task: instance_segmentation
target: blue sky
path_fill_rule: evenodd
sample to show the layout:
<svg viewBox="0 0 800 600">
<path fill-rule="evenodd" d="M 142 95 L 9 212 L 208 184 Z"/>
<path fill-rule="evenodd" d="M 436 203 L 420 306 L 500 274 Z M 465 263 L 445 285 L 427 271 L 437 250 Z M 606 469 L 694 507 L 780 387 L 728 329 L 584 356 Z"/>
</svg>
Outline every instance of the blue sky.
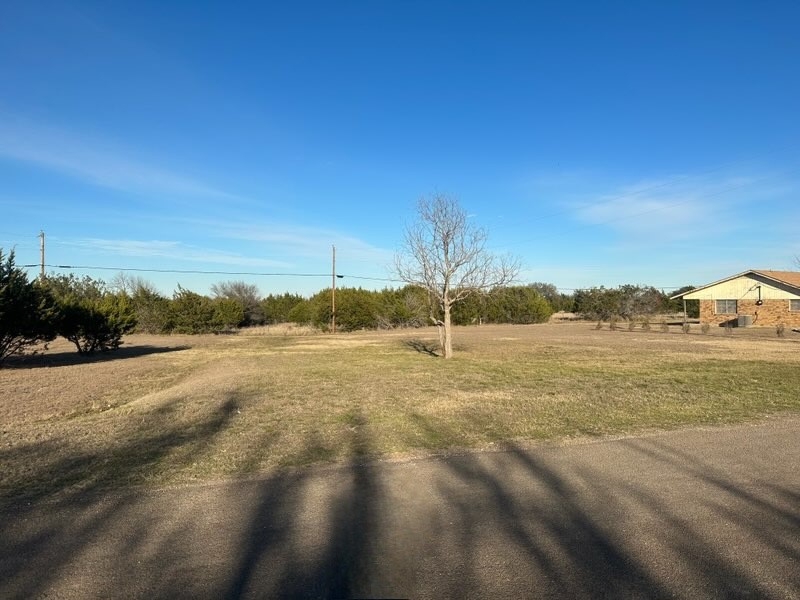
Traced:
<svg viewBox="0 0 800 600">
<path fill-rule="evenodd" d="M 704 283 L 747 268 L 791 269 L 800 250 L 798 193 L 800 189 L 800 5 L 796 2 L 252 2 L 47 2 L 10 0 L 0 4 L 0 247 L 15 247 L 19 264 L 38 262 L 38 230 L 47 232 L 47 263 L 138 268 L 313 274 L 330 272 L 330 245 L 336 244 L 339 273 L 390 279 L 392 259 L 418 197 L 439 192 L 457 196 L 476 224 L 488 227 L 492 249 L 521 257 L 521 281 L 549 281 L 563 288 L 640 283 L 666 287 Z M 329 284 L 326 277 L 240 276 L 143 273 L 167 294 L 178 284 L 203 292 L 220 280 L 243 279 L 257 284 L 263 293 L 293 291 L 308 294 Z M 385 282 L 348 277 L 341 284 L 382 287 Z M 79 271 L 110 280 L 115 271 Z"/>
</svg>

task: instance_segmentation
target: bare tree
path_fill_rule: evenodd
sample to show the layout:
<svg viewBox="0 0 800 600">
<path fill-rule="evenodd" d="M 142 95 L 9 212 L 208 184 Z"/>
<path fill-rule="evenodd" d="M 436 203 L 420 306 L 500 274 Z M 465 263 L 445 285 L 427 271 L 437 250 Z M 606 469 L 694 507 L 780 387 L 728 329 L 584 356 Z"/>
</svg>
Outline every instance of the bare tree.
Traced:
<svg viewBox="0 0 800 600">
<path fill-rule="evenodd" d="M 453 305 L 463 300 L 471 294 L 483 292 L 510 283 L 519 271 L 519 264 L 515 259 L 495 256 L 486 249 L 487 231 L 471 224 L 466 213 L 455 199 L 444 195 L 437 194 L 430 198 L 423 197 L 417 203 L 417 221 L 406 228 L 402 248 L 395 260 L 396 270 L 402 281 L 425 288 L 430 298 L 430 319 L 438 327 L 441 350 L 445 358 L 452 358 L 451 310 Z"/>
<path fill-rule="evenodd" d="M 158 294 L 156 287 L 149 281 L 139 276 L 130 275 L 121 271 L 116 274 L 111 280 L 109 284 L 110 288 L 117 292 L 125 292 L 131 297 L 142 291 L 154 295 Z"/>
<path fill-rule="evenodd" d="M 235 300 L 240 303 L 244 311 L 245 325 L 261 324 L 264 320 L 264 315 L 260 303 L 259 291 L 256 285 L 247 283 L 243 281 L 227 281 L 211 285 L 210 290 L 215 297 Z"/>
</svg>

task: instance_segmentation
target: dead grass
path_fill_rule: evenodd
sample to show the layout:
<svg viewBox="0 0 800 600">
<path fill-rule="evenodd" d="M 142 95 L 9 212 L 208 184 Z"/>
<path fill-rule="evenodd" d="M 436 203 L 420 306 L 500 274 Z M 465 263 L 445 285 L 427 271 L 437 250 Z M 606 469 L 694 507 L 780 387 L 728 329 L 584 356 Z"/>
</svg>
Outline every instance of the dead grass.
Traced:
<svg viewBox="0 0 800 600">
<path fill-rule="evenodd" d="M 124 485 L 171 484 L 230 477 L 315 462 L 436 452 L 457 448 L 487 447 L 512 440 L 562 439 L 575 436 L 621 434 L 647 429 L 733 422 L 800 409 L 800 357 L 797 336 L 781 339 L 736 331 L 733 335 L 693 333 L 595 330 L 593 324 L 582 322 L 535 326 L 485 326 L 459 329 L 456 334 L 457 357 L 447 362 L 419 349 L 435 346 L 436 332 L 423 330 L 324 335 L 273 335 L 259 331 L 230 336 L 168 337 L 132 336 L 125 352 L 89 360 L 75 357 L 58 343 L 48 356 L 15 362 L 0 372 L 0 498 L 7 502 Z"/>
<path fill-rule="evenodd" d="M 244 335 L 251 336 L 307 336 L 321 334 L 320 330 L 310 326 L 302 325 L 298 325 L 291 323 L 283 323 L 285 324 L 268 325 L 253 327 L 247 329 L 240 333 Z"/>
</svg>

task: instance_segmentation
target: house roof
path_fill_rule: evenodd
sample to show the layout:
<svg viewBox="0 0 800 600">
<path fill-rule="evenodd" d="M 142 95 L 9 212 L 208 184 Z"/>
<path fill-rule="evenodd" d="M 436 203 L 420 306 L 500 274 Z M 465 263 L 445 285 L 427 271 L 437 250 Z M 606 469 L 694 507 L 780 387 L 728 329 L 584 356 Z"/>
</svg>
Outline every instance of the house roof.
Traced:
<svg viewBox="0 0 800 600">
<path fill-rule="evenodd" d="M 755 272 L 775 280 L 785 283 L 794 287 L 800 288 L 800 272 L 796 271 L 785 271 L 763 270 L 755 271 Z"/>
<path fill-rule="evenodd" d="M 699 291 L 749 274 L 755 274 L 782 284 L 787 285 L 800 290 L 800 272 L 796 271 L 760 270 L 750 269 L 713 282 L 693 289 L 671 297 L 674 299 L 680 298 L 685 295 Z"/>
</svg>

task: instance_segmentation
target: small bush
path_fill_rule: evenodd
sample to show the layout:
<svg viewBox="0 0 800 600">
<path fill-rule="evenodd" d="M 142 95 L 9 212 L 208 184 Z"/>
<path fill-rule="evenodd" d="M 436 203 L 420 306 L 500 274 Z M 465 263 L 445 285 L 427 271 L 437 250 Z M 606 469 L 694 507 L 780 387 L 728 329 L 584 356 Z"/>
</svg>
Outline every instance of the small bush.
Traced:
<svg viewBox="0 0 800 600">
<path fill-rule="evenodd" d="M 197 334 L 213 332 L 215 328 L 215 307 L 209 298 L 186 289 L 178 285 L 170 304 L 169 319 L 172 331 L 176 333 Z"/>
<path fill-rule="evenodd" d="M 121 337 L 134 329 L 136 322 L 133 307 L 128 296 L 124 292 L 117 294 L 106 293 L 100 299 L 82 298 L 72 295 L 59 299 L 59 333 L 75 345 L 79 353 L 90 353 L 118 348 L 121 344 Z"/>
<path fill-rule="evenodd" d="M 595 330 L 599 330 L 602 329 L 603 324 L 602 321 L 603 320 L 598 320 L 598 321 L 595 326 Z"/>
<path fill-rule="evenodd" d="M 781 338 L 785 337 L 785 332 L 786 328 L 785 323 L 779 323 L 776 327 L 776 333 L 779 338 Z"/>
<path fill-rule="evenodd" d="M 376 293 L 358 288 L 341 287 L 336 290 L 336 328 L 340 331 L 352 331 L 366 329 L 373 329 L 377 327 L 380 307 Z M 324 329 L 329 327 L 331 323 L 331 289 L 320 291 L 309 300 L 313 313 L 312 323 L 319 328 Z"/>
<path fill-rule="evenodd" d="M 43 283 L 55 299 L 56 307 L 55 323 L 58 333 L 75 345 L 79 353 L 90 353 L 118 348 L 122 344 L 121 337 L 132 331 L 136 325 L 135 309 L 130 297 L 123 291 L 115 293 L 109 292 L 103 281 L 93 279 L 87 276 L 81 278 L 71 275 L 49 275 Z"/>
<path fill-rule="evenodd" d="M 216 332 L 232 331 L 245 321 L 245 310 L 240 301 L 235 298 L 230 298 L 219 296 L 212 301 L 214 308 L 214 314 L 212 320 L 212 326 Z"/>
<path fill-rule="evenodd" d="M 642 330 L 645 331 L 649 331 L 651 330 L 651 326 L 648 318 L 645 318 L 642 323 Z"/>
<path fill-rule="evenodd" d="M 636 326 L 636 322 L 632 320 L 631 319 L 628 323 L 628 330 L 632 332 L 633 331 L 634 331 Z"/>
<path fill-rule="evenodd" d="M 708 334 L 710 330 L 710 324 L 707 322 L 702 322 L 700 328 L 702 334 Z"/>
<path fill-rule="evenodd" d="M 231 305 L 222 308 L 218 304 L 214 307 L 218 314 L 222 311 L 223 324 L 222 328 L 226 330 L 233 329 L 240 326 L 246 326 L 259 325 L 265 322 L 265 314 L 259 298 L 258 286 L 241 281 L 227 281 L 211 285 L 211 290 L 215 303 L 223 300 L 236 301 L 241 308 L 241 318 L 239 322 L 231 325 L 229 321 L 238 311 Z"/>
<path fill-rule="evenodd" d="M 309 300 L 305 299 L 301 299 L 300 301 L 293 305 L 287 314 L 288 321 L 299 325 L 311 325 L 314 320 L 314 311 Z"/>
<path fill-rule="evenodd" d="M 724 324 L 725 333 L 728 335 L 732 335 L 733 331 L 733 328 L 732 321 L 726 321 Z"/>
<path fill-rule="evenodd" d="M 617 330 L 618 328 L 618 321 L 616 317 L 612 317 L 609 321 L 609 329 L 612 330 Z"/>
<path fill-rule="evenodd" d="M 297 294 L 292 294 L 287 292 L 281 295 L 275 295 L 271 294 L 263 299 L 260 304 L 260 307 L 266 324 L 286 323 L 292 320 L 289 315 L 291 310 L 297 305 L 306 301 L 303 297 Z"/>
<path fill-rule="evenodd" d="M 142 286 L 134 290 L 131 299 L 137 322 L 135 332 L 153 334 L 169 332 L 172 328 L 170 309 L 170 300 L 164 297 L 153 289 Z"/>
<path fill-rule="evenodd" d="M 668 333 L 669 331 L 669 326 L 667 322 L 666 321 L 662 321 L 660 325 L 660 331 L 663 333 Z"/>
<path fill-rule="evenodd" d="M 682 325 L 682 331 L 687 334 L 690 332 L 691 328 L 691 324 L 687 322 L 684 322 Z"/>
<path fill-rule="evenodd" d="M 454 308 L 453 322 L 458 323 L 457 312 L 464 313 L 459 325 L 474 322 L 530 324 L 546 322 L 553 313 L 553 309 L 546 299 L 531 286 L 509 286 L 495 289 L 485 294 L 473 294 L 460 303 L 461 308 Z M 472 310 L 468 309 L 470 304 L 474 305 Z"/>
</svg>

